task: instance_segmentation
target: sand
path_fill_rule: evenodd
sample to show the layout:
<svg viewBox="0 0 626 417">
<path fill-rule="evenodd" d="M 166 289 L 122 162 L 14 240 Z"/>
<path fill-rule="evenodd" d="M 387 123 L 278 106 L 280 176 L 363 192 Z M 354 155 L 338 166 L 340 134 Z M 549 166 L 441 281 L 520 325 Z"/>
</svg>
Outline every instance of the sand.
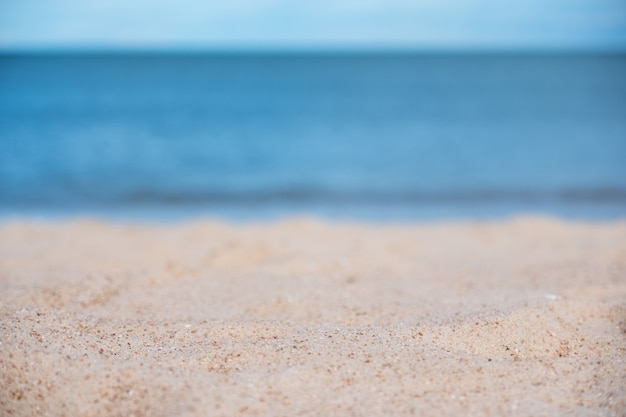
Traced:
<svg viewBox="0 0 626 417">
<path fill-rule="evenodd" d="M 612 416 L 626 416 L 626 222 L 579 223 L 539 218 L 521 218 L 495 222 L 398 225 L 343 224 L 301 219 L 253 225 L 237 225 L 208 221 L 174 225 L 127 225 L 94 221 L 46 223 L 11 221 L 0 226 L 0 416 L 132 416 L 337 415 Z"/>
</svg>

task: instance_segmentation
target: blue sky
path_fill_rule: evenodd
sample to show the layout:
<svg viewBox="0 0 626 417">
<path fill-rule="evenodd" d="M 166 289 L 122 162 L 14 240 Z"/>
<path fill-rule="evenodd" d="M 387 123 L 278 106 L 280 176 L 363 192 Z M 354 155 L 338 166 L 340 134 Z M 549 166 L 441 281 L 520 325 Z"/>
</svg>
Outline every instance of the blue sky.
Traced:
<svg viewBox="0 0 626 417">
<path fill-rule="evenodd" d="M 119 49 L 197 49 L 211 48 L 240 49 L 360 48 L 459 49 L 613 49 L 626 50 L 626 0 L 323 0 L 303 1 L 271 0 L 228 0 L 220 2 L 207 0 L 185 0 L 171 1 L 147 0 L 0 0 L 0 49 Z"/>
</svg>

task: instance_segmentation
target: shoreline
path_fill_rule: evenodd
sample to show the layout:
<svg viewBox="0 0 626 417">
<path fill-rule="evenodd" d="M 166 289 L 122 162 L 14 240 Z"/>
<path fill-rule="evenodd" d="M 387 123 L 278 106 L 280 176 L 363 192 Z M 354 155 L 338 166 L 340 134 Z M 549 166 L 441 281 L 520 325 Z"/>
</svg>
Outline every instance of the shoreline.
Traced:
<svg viewBox="0 0 626 417">
<path fill-rule="evenodd" d="M 0 223 L 0 414 L 13 415 L 277 415 L 387 415 L 391 414 L 472 415 L 622 415 L 626 407 L 626 221 L 566 221 L 544 217 L 522 217 L 495 221 L 454 221 L 381 224 L 300 218 L 240 224 L 211 219 L 171 224 L 142 224 L 93 220 L 38 222 L 29 219 Z"/>
<path fill-rule="evenodd" d="M 42 210 L 30 207 L 15 207 L 0 209 L 0 226 L 16 222 L 48 221 L 53 222 L 98 221 L 106 223 L 149 224 L 157 226 L 172 224 L 183 224 L 203 222 L 219 222 L 239 224 L 273 223 L 295 219 L 305 218 L 328 223 L 349 223 L 383 225 L 392 225 L 396 224 L 411 225 L 449 223 L 498 222 L 527 218 L 544 218 L 570 222 L 615 222 L 626 221 L 626 210 L 623 204 L 588 204 L 572 205 L 543 203 L 525 207 L 505 204 L 497 205 L 446 205 L 428 204 L 416 206 L 410 205 L 386 206 L 382 205 L 348 206 L 322 206 L 240 205 L 208 208 L 204 206 L 182 206 L 178 207 L 160 206 L 110 207 L 99 210 L 95 207 L 49 208 Z"/>
</svg>

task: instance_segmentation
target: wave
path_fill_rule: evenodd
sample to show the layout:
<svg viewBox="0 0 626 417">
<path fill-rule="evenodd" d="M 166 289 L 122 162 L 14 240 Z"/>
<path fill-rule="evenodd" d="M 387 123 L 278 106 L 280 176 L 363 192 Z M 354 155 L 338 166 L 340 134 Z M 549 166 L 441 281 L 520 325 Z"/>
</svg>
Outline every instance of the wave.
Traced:
<svg viewBox="0 0 626 417">
<path fill-rule="evenodd" d="M 145 205 L 174 206 L 197 205 L 234 205 L 292 204 L 309 205 L 323 204 L 338 205 L 425 205 L 430 204 L 447 205 L 467 204 L 484 205 L 504 203 L 517 204 L 548 203 L 601 204 L 626 205 L 626 188 L 607 187 L 601 188 L 576 188 L 556 190 L 540 190 L 490 189 L 430 191 L 424 190 L 339 190 L 309 187 L 286 187 L 282 188 L 247 190 L 197 190 L 185 191 L 151 188 L 140 189 L 123 192 L 87 192 L 83 190 L 67 190 L 48 195 L 41 193 L 9 197 L 5 194 L 4 198 L 0 195 L 0 202 L 7 204 L 54 204 L 91 203 L 110 205 Z"/>
</svg>

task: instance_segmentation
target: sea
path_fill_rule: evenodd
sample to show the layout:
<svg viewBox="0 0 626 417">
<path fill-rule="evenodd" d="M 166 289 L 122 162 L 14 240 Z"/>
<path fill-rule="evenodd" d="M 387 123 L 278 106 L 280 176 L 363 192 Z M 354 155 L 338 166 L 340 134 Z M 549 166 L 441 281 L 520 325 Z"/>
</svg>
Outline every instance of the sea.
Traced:
<svg viewBox="0 0 626 417">
<path fill-rule="evenodd" d="M 608 220 L 626 217 L 626 55 L 606 53 L 298 53 L 256 52 L 169 53 L 0 53 L 0 219 L 90 217 L 130 220 L 164 221 L 211 217 L 242 222 L 303 216 L 362 221 L 434 221 L 505 218 L 523 215 L 541 215 L 583 220 Z"/>
</svg>

